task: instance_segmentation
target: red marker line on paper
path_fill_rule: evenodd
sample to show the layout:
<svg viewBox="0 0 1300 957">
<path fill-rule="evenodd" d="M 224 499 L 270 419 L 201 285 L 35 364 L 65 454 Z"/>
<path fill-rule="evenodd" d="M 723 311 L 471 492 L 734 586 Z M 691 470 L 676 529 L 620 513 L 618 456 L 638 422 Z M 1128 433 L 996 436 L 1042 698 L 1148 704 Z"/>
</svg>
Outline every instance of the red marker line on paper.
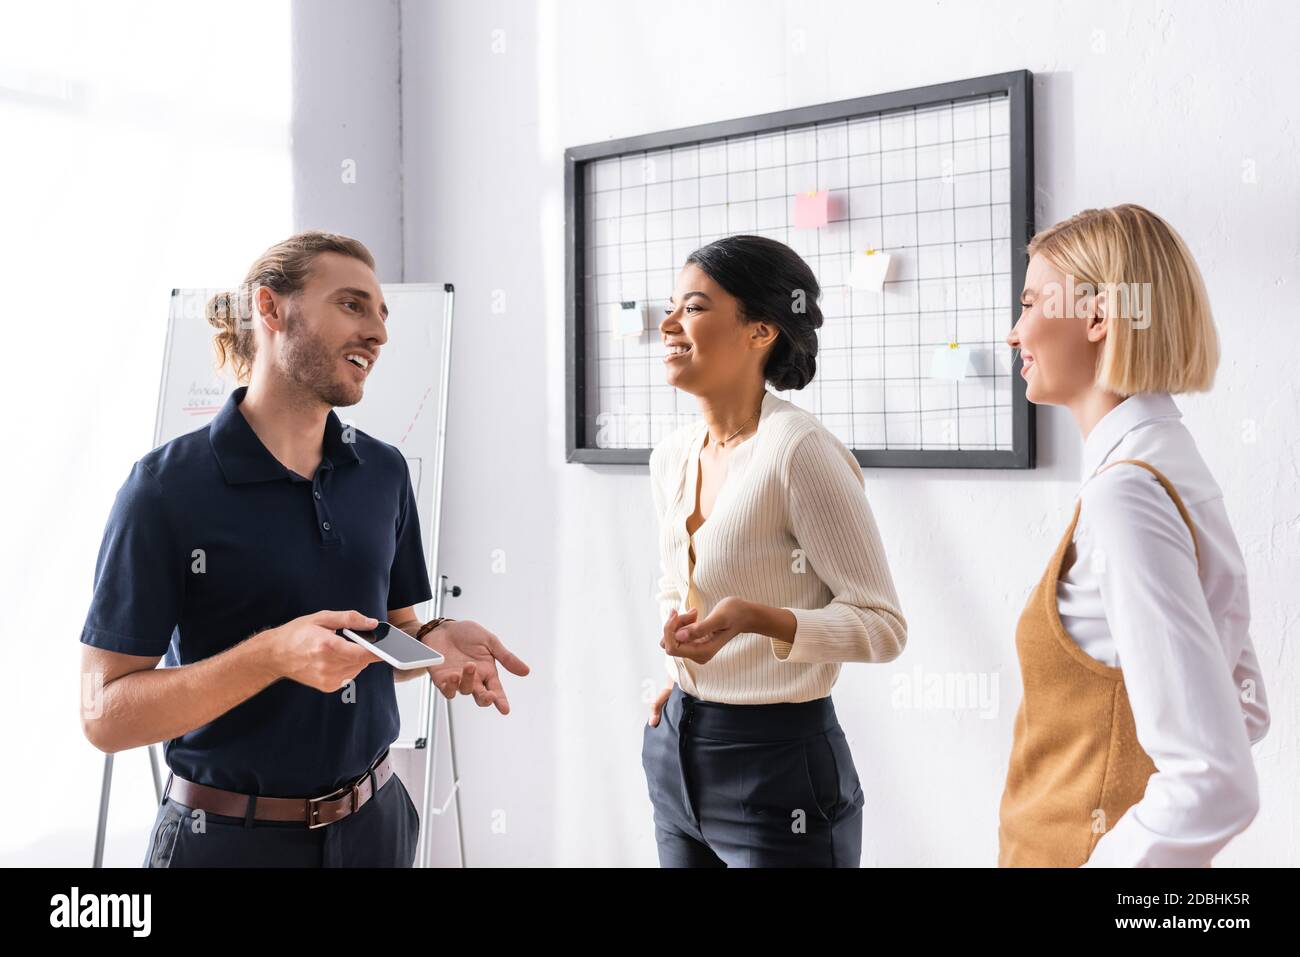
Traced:
<svg viewBox="0 0 1300 957">
<path fill-rule="evenodd" d="M 415 423 L 419 417 L 426 399 L 429 393 L 433 389 L 431 384 L 426 390 L 422 397 L 415 413 L 409 425 L 399 441 L 399 445 L 404 443 L 406 439 L 409 435 Z"/>
</svg>

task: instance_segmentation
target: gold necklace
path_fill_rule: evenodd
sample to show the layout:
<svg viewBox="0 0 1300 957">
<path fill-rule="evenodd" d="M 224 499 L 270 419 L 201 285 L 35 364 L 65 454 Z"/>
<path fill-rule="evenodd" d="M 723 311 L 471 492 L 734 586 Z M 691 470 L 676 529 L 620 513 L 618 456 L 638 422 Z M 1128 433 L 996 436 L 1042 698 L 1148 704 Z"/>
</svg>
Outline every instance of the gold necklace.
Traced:
<svg viewBox="0 0 1300 957">
<path fill-rule="evenodd" d="M 756 419 L 761 411 L 761 404 L 759 410 L 754 413 L 743 425 L 725 438 L 717 443 L 719 447 L 725 447 L 727 442 L 739 435 L 748 425 Z"/>
</svg>

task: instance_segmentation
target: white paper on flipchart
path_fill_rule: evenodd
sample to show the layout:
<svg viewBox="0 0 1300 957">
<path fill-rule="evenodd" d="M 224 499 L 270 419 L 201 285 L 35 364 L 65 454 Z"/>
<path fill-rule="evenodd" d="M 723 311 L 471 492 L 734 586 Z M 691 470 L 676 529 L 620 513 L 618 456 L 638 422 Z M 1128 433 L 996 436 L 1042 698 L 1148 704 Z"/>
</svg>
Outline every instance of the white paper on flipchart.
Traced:
<svg viewBox="0 0 1300 957">
<path fill-rule="evenodd" d="M 366 383 L 364 399 L 355 406 L 335 409 L 340 419 L 399 449 L 407 461 L 417 501 L 422 537 L 433 589 L 439 587 L 433 552 L 433 493 L 436 484 L 430 478 L 436 463 L 440 410 L 446 292 L 441 284 L 386 284 L 381 287 L 390 312 L 386 323 L 388 341 L 381 347 L 379 360 Z M 204 318 L 203 307 L 216 289 L 183 289 L 172 292 L 168 325 L 168 338 L 160 391 L 156 443 L 160 444 L 206 425 L 221 408 L 236 384 L 228 373 L 217 373 L 213 365 L 212 328 Z M 402 725 L 400 740 L 424 733 L 419 724 L 420 681 L 396 683 Z"/>
</svg>

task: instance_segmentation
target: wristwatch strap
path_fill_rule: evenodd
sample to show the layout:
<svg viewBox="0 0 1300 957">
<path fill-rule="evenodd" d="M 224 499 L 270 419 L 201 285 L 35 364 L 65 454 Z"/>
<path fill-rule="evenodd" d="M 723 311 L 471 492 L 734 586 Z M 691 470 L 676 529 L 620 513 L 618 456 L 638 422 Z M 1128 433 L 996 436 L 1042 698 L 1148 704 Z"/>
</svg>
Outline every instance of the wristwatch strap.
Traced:
<svg viewBox="0 0 1300 957">
<path fill-rule="evenodd" d="M 439 617 L 424 624 L 419 630 L 416 636 L 417 640 L 421 640 L 427 634 L 435 629 L 442 624 L 446 622 L 456 620 L 448 617 Z"/>
</svg>

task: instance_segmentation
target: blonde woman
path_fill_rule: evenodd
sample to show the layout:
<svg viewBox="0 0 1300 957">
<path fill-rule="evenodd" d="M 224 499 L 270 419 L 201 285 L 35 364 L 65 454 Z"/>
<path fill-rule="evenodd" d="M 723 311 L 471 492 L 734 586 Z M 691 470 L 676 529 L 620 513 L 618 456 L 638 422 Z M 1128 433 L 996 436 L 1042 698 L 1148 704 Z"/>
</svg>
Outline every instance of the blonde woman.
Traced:
<svg viewBox="0 0 1300 957">
<path fill-rule="evenodd" d="M 766 390 L 802 389 L 814 375 L 820 314 L 817 282 L 804 260 L 778 241 L 755 236 L 732 236 L 707 245 L 688 257 L 662 322 L 667 382 L 697 397 L 703 417 L 660 443 L 651 456 L 651 479 L 660 523 L 662 640 L 671 681 L 656 701 L 644 733 L 643 756 L 662 866 L 859 866 L 864 795 L 830 697 L 842 663 L 892 661 L 905 646 L 906 628 L 856 459 L 817 419 Z"/>
<path fill-rule="evenodd" d="M 999 861 L 1002 866 L 1202 866 L 1253 820 L 1260 801 L 1250 747 L 1269 727 L 1264 689 L 1250 636 L 1246 574 L 1219 490 L 1170 394 L 1210 390 L 1220 353 L 1201 274 L 1182 240 L 1164 220 L 1138 205 L 1082 212 L 1033 237 L 1020 317 L 1006 341 L 1021 353 L 1029 401 L 1068 407 L 1083 437 L 1084 480 L 1068 526 L 1019 620 L 1016 639 L 1024 688 L 1001 808 Z"/>
</svg>

